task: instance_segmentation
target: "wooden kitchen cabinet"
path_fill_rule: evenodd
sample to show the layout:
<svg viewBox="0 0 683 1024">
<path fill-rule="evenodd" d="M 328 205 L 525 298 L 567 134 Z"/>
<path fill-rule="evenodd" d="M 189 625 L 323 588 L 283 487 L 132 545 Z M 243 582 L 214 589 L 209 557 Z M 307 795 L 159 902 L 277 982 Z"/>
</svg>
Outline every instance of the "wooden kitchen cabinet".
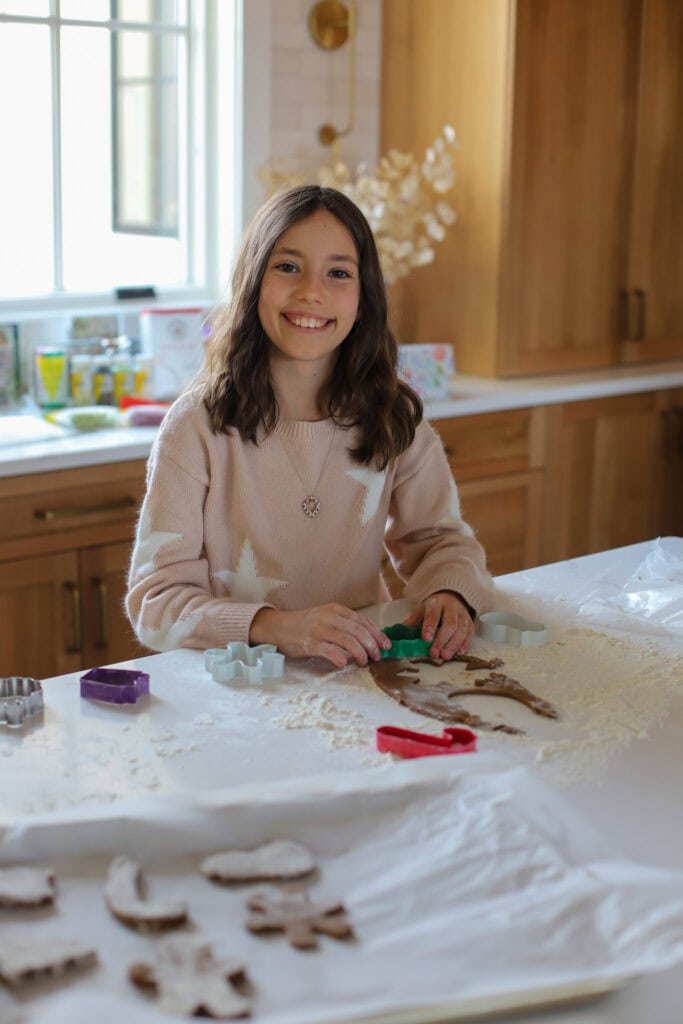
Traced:
<svg viewBox="0 0 683 1024">
<path fill-rule="evenodd" d="M 683 143 L 679 129 L 683 108 L 683 6 L 676 0 L 603 0 L 598 4 L 556 0 L 385 0 L 383 25 L 382 116 L 381 150 L 393 148 L 421 154 L 447 123 L 454 127 L 462 145 L 456 156 L 456 186 L 448 198 L 459 214 L 455 225 L 436 247 L 436 260 L 391 287 L 390 311 L 401 342 L 448 342 L 454 345 L 459 371 L 495 377 L 575 369 L 683 354 L 683 189 Z"/>
<path fill-rule="evenodd" d="M 135 639 L 122 607 L 136 514 L 145 487 L 145 462 L 138 461 L 0 479 L 0 499 L 4 507 L 0 524 L 0 676 L 19 674 L 42 678 L 127 659 L 148 653 Z"/>
<path fill-rule="evenodd" d="M 680 534 L 683 527 L 682 477 L 683 473 L 682 402 L 669 392 L 647 392 L 638 394 L 561 404 L 548 408 L 548 462 L 546 470 L 543 545 L 543 561 L 557 561 L 650 539 L 668 533 Z"/>
</svg>

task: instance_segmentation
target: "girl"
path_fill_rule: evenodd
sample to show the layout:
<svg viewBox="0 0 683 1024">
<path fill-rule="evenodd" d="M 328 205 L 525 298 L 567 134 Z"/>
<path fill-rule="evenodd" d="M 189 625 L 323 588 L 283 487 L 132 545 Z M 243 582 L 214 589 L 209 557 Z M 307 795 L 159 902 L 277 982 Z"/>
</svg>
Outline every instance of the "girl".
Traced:
<svg viewBox="0 0 683 1024">
<path fill-rule="evenodd" d="M 357 609 L 390 598 L 380 572 L 384 545 L 415 609 L 406 623 L 421 626 L 433 657 L 448 659 L 470 647 L 476 614 L 489 607 L 492 587 L 482 547 L 461 518 L 457 491 L 439 438 L 422 417 L 421 401 L 397 376 L 397 345 L 387 323 L 385 290 L 373 235 L 361 211 L 342 192 L 306 185 L 271 197 L 246 231 L 234 271 L 231 301 L 212 325 L 203 372 L 166 415 L 149 459 L 147 488 L 130 569 L 126 608 L 140 641 L 156 651 L 187 647 L 209 648 L 240 640 L 253 644 L 271 643 L 288 656 L 322 656 L 337 666 L 379 659 L 391 641 Z"/>
</svg>

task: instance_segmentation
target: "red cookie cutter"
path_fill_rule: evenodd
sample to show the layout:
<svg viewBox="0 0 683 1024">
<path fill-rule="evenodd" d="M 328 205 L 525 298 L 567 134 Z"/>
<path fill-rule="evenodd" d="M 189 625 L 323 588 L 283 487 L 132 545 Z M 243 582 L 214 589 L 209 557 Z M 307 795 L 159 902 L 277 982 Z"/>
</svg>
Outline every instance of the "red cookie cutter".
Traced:
<svg viewBox="0 0 683 1024">
<path fill-rule="evenodd" d="M 467 753 L 476 751 L 477 736 L 471 729 L 457 727 L 444 729 L 441 737 L 391 726 L 377 727 L 376 736 L 377 749 L 383 753 L 392 753 L 404 758 L 411 758 L 434 755 Z"/>
</svg>

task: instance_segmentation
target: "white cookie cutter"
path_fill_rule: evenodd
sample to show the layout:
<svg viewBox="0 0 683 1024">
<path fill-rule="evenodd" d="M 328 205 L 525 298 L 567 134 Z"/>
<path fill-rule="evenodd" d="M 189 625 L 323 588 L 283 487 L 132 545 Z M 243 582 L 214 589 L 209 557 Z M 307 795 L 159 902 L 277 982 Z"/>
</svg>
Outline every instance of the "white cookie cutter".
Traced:
<svg viewBox="0 0 683 1024">
<path fill-rule="evenodd" d="M 487 640 L 506 643 L 521 647 L 530 646 L 539 646 L 545 644 L 547 640 L 547 631 L 544 624 L 526 619 L 513 613 L 503 612 L 488 612 L 480 615 L 477 629 L 478 635 Z"/>
<path fill-rule="evenodd" d="M 227 682 L 243 680 L 249 683 L 257 683 L 266 678 L 282 677 L 284 673 L 284 655 L 279 653 L 274 645 L 266 644 L 251 646 L 243 642 L 230 642 L 223 648 L 214 648 L 206 650 L 204 654 L 204 666 L 216 682 Z"/>
</svg>

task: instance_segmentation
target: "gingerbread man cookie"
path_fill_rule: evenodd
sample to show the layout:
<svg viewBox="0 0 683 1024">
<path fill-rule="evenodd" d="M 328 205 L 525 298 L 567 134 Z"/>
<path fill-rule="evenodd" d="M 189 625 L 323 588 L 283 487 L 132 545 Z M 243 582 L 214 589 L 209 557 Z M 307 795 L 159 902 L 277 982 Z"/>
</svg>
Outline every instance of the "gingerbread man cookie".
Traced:
<svg viewBox="0 0 683 1024">
<path fill-rule="evenodd" d="M 276 930 L 283 931 L 291 945 L 299 949 L 308 949 L 317 947 L 316 932 L 340 939 L 353 938 L 353 932 L 342 903 L 333 899 L 312 901 L 307 893 L 279 895 L 260 892 L 251 897 L 247 905 L 251 913 L 246 922 L 246 927 L 251 931 L 257 933 Z"/>
</svg>

